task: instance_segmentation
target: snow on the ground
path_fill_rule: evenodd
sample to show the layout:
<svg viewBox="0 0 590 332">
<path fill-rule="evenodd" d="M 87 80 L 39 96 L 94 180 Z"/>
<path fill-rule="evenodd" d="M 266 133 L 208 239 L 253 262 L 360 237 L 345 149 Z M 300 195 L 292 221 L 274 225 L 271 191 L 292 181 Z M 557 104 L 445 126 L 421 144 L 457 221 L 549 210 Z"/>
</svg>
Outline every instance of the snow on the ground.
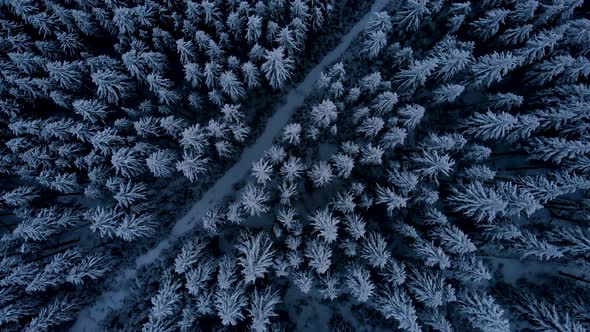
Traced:
<svg viewBox="0 0 590 332">
<path fill-rule="evenodd" d="M 199 201 L 194 204 L 187 214 L 176 222 L 169 238 L 162 241 L 155 247 L 137 258 L 134 266 L 127 269 L 115 278 L 112 289 L 102 294 L 93 305 L 81 311 L 77 320 L 70 331 L 76 332 L 89 331 L 100 331 L 100 324 L 111 310 L 116 310 L 121 308 L 140 267 L 154 262 L 164 250 L 171 247 L 177 237 L 184 235 L 191 230 L 207 211 L 221 202 L 223 198 L 233 193 L 235 185 L 248 176 L 252 163 L 261 158 L 290 119 L 296 110 L 304 104 L 305 98 L 313 92 L 315 83 L 323 71 L 331 64 L 337 61 L 361 32 L 373 14 L 384 9 L 390 0 L 376 0 L 367 14 L 362 17 L 342 39 L 339 45 L 324 57 L 306 76 L 304 80 L 288 93 L 286 101 L 272 116 L 267 122 L 264 132 L 258 137 L 254 144 L 246 148 L 242 153 L 240 160 L 231 168 L 207 191 Z"/>
</svg>

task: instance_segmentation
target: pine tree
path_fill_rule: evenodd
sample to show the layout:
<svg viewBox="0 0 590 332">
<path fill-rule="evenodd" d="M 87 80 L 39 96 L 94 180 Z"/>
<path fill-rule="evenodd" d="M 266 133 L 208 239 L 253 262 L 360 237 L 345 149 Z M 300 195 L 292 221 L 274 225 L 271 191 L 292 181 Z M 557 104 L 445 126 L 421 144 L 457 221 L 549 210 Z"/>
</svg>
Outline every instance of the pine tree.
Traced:
<svg viewBox="0 0 590 332">
<path fill-rule="evenodd" d="M 297 186 L 296 184 L 292 182 L 284 181 L 278 188 L 280 193 L 281 201 L 280 203 L 283 205 L 291 205 L 291 201 L 298 193 Z"/>
<path fill-rule="evenodd" d="M 543 207 L 531 193 L 525 188 L 521 186 L 516 186 L 515 184 L 507 182 L 500 182 L 498 188 L 500 194 L 507 203 L 506 214 L 509 216 L 517 216 L 524 212 L 525 216 L 531 216 L 537 211 L 543 208 Z"/>
<path fill-rule="evenodd" d="M 397 83 L 398 87 L 397 91 L 404 94 L 411 94 L 418 88 L 424 85 L 429 77 L 433 74 L 439 63 L 438 59 L 430 58 L 423 60 L 413 60 L 409 67 L 395 74 L 393 80 Z"/>
<path fill-rule="evenodd" d="M 404 128 L 394 127 L 387 130 L 383 135 L 380 141 L 380 145 L 385 149 L 392 149 L 399 145 L 403 145 L 407 137 L 407 130 Z"/>
<path fill-rule="evenodd" d="M 527 41 L 525 46 L 519 50 L 516 54 L 520 57 L 522 63 L 526 64 L 530 64 L 543 58 L 547 53 L 551 52 L 557 43 L 563 38 L 563 34 L 558 32 L 550 31 L 542 32 Z"/>
<path fill-rule="evenodd" d="M 526 294 L 519 294 L 520 299 L 512 306 L 518 314 L 527 319 L 532 325 L 541 330 L 570 331 L 584 331 L 585 329 L 582 324 L 573 317 L 574 315 L 557 308 L 555 305 L 541 298 L 536 297 L 530 294 L 524 293 Z"/>
<path fill-rule="evenodd" d="M 353 158 L 345 154 L 338 153 L 331 156 L 330 161 L 332 162 L 337 176 L 343 178 L 349 178 L 355 165 Z"/>
<path fill-rule="evenodd" d="M 242 273 L 244 276 L 246 284 L 253 283 L 259 278 L 264 278 L 264 276 L 268 271 L 273 262 L 274 251 L 272 247 L 272 242 L 269 236 L 264 233 L 259 233 L 255 235 L 246 234 L 242 236 L 239 243 L 236 247 L 241 254 L 239 257 L 238 263 L 242 268 Z"/>
<path fill-rule="evenodd" d="M 490 222 L 499 214 L 503 214 L 508 205 L 492 188 L 484 187 L 482 183 L 477 181 L 460 187 L 459 188 L 455 187 L 451 188 L 452 195 L 448 199 L 455 211 L 460 212 L 469 217 L 473 218 L 478 222 L 486 220 Z"/>
<path fill-rule="evenodd" d="M 360 87 L 364 90 L 368 91 L 370 93 L 375 93 L 382 83 L 382 78 L 380 73 L 379 72 L 375 72 L 366 76 L 361 79 Z"/>
<path fill-rule="evenodd" d="M 191 295 L 197 296 L 201 294 L 207 290 L 209 281 L 213 279 L 216 268 L 215 262 L 211 259 L 205 258 L 197 262 L 189 271 L 185 273 L 186 282 L 185 287 Z"/>
<path fill-rule="evenodd" d="M 109 127 L 104 127 L 106 128 L 93 134 L 90 138 L 90 142 L 95 149 L 99 150 L 102 154 L 106 155 L 110 155 L 116 147 L 124 143 L 124 139 L 120 136 L 118 134 L 116 129 Z"/>
<path fill-rule="evenodd" d="M 433 77 L 442 81 L 447 82 L 453 78 L 457 74 L 465 70 L 471 66 L 474 62 L 472 54 L 469 50 L 465 50 L 453 48 L 445 52 L 442 52 L 439 56 L 438 66 L 434 69 Z"/>
<path fill-rule="evenodd" d="M 331 248 L 327 246 L 327 244 L 317 239 L 313 239 L 306 244 L 305 251 L 305 255 L 309 260 L 309 266 L 315 269 L 318 274 L 325 274 L 328 270 L 330 268 L 332 252 Z"/>
<path fill-rule="evenodd" d="M 460 280 L 466 283 L 471 282 L 475 283 L 479 283 L 485 280 L 489 280 L 493 277 L 487 268 L 481 260 L 479 260 L 472 256 L 467 256 L 459 259 L 458 263 L 453 263 L 456 270 L 454 273 Z"/>
<path fill-rule="evenodd" d="M 311 179 L 315 188 L 320 188 L 332 182 L 334 177 L 331 166 L 327 162 L 323 161 L 318 161 L 320 162 L 314 164 L 308 172 L 308 175 Z"/>
<path fill-rule="evenodd" d="M 338 110 L 336 105 L 332 101 L 328 99 L 324 99 L 320 104 L 313 106 L 310 112 L 311 119 L 314 125 L 321 128 L 325 128 L 330 127 L 331 123 L 335 122 L 338 116 Z"/>
<path fill-rule="evenodd" d="M 312 215 L 309 218 L 314 228 L 315 232 L 319 233 L 319 236 L 323 238 L 327 243 L 332 243 L 337 239 L 338 235 L 338 229 L 337 225 L 340 223 L 340 219 L 332 215 L 328 208 L 324 208 L 319 210 L 318 210 Z"/>
<path fill-rule="evenodd" d="M 163 117 L 158 119 L 160 127 L 169 135 L 176 138 L 181 134 L 185 126 L 185 124 L 183 120 L 173 115 L 169 115 L 171 116 Z"/>
<path fill-rule="evenodd" d="M 365 39 L 362 52 L 366 54 L 369 59 L 373 59 L 376 58 L 387 44 L 387 36 L 385 31 L 381 30 L 377 30 L 369 33 Z"/>
<path fill-rule="evenodd" d="M 4 305 L 0 310 L 0 326 L 4 325 L 7 323 L 18 323 L 22 319 L 35 313 L 35 305 L 31 303 L 21 302 L 15 302 Z"/>
<path fill-rule="evenodd" d="M 414 294 L 414 298 L 429 308 L 436 308 L 450 302 L 454 302 L 456 299 L 455 292 L 451 285 L 447 284 L 445 279 L 439 271 L 428 269 L 419 271 L 413 268 L 410 276 L 409 289 Z"/>
<path fill-rule="evenodd" d="M 26 186 L 20 186 L 10 191 L 3 192 L 1 198 L 4 202 L 6 204 L 10 206 L 25 206 L 30 204 L 31 202 L 40 197 L 37 191 L 34 187 Z"/>
<path fill-rule="evenodd" d="M 437 151 L 431 151 L 427 152 L 423 152 L 422 154 L 416 155 L 411 159 L 416 165 L 416 172 L 420 175 L 427 177 L 434 180 L 436 182 L 438 182 L 438 176 L 440 175 L 449 176 L 452 171 L 455 164 L 455 161 L 447 154 L 440 155 Z"/>
<path fill-rule="evenodd" d="M 107 237 L 111 238 L 115 236 L 115 232 L 120 218 L 123 216 L 114 209 L 110 208 L 97 207 L 97 208 L 88 213 L 87 218 L 91 221 L 90 230 L 93 232 L 99 232 L 101 237 Z"/>
<path fill-rule="evenodd" d="M 581 49 L 583 54 L 588 54 L 590 50 L 587 43 L 590 38 L 588 34 L 590 24 L 590 20 L 583 18 L 578 19 L 570 20 L 567 24 L 565 28 L 564 35 L 564 42 L 569 45 L 577 47 Z"/>
<path fill-rule="evenodd" d="M 424 324 L 432 328 L 433 330 L 441 332 L 452 332 L 453 328 L 450 322 L 446 319 L 444 310 L 434 309 L 430 309 L 423 311 L 420 317 Z"/>
<path fill-rule="evenodd" d="M 353 264 L 347 267 L 345 275 L 345 281 L 348 288 L 355 300 L 362 303 L 367 302 L 369 298 L 373 295 L 375 289 L 375 285 L 370 278 L 370 274 L 368 270 L 361 266 Z"/>
<path fill-rule="evenodd" d="M 267 182 L 271 180 L 271 176 L 273 171 L 272 166 L 269 161 L 262 158 L 256 162 L 253 163 L 251 174 L 256 178 L 257 183 L 263 185 Z"/>
<path fill-rule="evenodd" d="M 290 123 L 283 129 L 282 138 L 283 141 L 293 145 L 298 145 L 301 141 L 301 136 L 302 128 L 300 124 L 298 123 Z"/>
<path fill-rule="evenodd" d="M 381 11 L 374 14 L 369 21 L 365 27 L 365 31 L 373 31 L 382 30 L 385 32 L 390 32 L 393 28 L 390 15 L 385 11 Z"/>
<path fill-rule="evenodd" d="M 488 87 L 493 83 L 501 81 L 508 72 L 516 68 L 520 60 L 520 58 L 508 52 L 496 53 L 498 52 L 493 52 L 493 53 L 480 56 L 475 64 L 471 67 L 474 79 L 474 83 L 479 86 L 484 86 Z"/>
<path fill-rule="evenodd" d="M 524 101 L 524 97 L 510 93 L 497 93 L 490 96 L 490 105 L 492 108 L 509 111 L 513 108 L 521 106 Z"/>
<path fill-rule="evenodd" d="M 376 294 L 375 305 L 379 311 L 387 319 L 393 318 L 397 321 L 401 330 L 413 332 L 421 331 L 421 329 L 417 322 L 417 315 L 411 299 L 403 290 L 397 287 L 384 287 Z"/>
<path fill-rule="evenodd" d="M 117 174 L 127 178 L 135 177 L 142 173 L 142 167 L 143 165 L 139 158 L 140 158 L 139 153 L 135 150 L 126 148 L 119 149 L 111 155 L 111 163 Z"/>
<path fill-rule="evenodd" d="M 50 81 L 57 83 L 61 87 L 65 89 L 74 91 L 79 89 L 82 84 L 82 78 L 83 68 L 80 62 L 68 62 L 62 61 L 64 62 L 50 62 L 45 65 L 47 71 L 49 75 Z M 93 80 L 94 82 L 94 75 Z"/>
<path fill-rule="evenodd" d="M 477 113 L 469 117 L 464 123 L 465 133 L 474 137 L 486 140 L 495 140 L 503 138 L 509 134 L 518 123 L 518 119 L 510 114 L 505 112 L 498 113 L 494 113 L 488 110 L 486 113 Z"/>
<path fill-rule="evenodd" d="M 471 324 L 475 328 L 479 329 L 484 332 L 493 332 L 510 331 L 510 326 L 509 321 L 505 318 L 503 309 L 495 302 L 494 298 L 489 295 L 471 291 L 472 292 L 464 292 L 460 295 L 458 303 L 459 311 Z"/>
<path fill-rule="evenodd" d="M 146 116 L 148 117 L 143 117 L 133 123 L 133 126 L 138 135 L 144 138 L 151 137 L 149 136 L 160 137 L 160 124 L 157 118 L 150 116 Z"/>
<path fill-rule="evenodd" d="M 411 129 L 415 128 L 421 121 L 425 113 L 425 109 L 422 105 L 412 104 L 411 105 L 407 105 L 398 110 L 398 113 L 405 128 Z"/>
<path fill-rule="evenodd" d="M 366 236 L 362 246 L 361 255 L 360 257 L 368 261 L 369 265 L 374 268 L 384 269 L 390 258 L 390 254 L 386 247 L 387 247 L 387 243 L 383 237 L 378 233 L 374 232 L 370 232 Z"/>
<path fill-rule="evenodd" d="M 209 160 L 206 158 L 204 158 L 200 155 L 192 155 L 185 152 L 183 155 L 183 159 L 178 161 L 175 166 L 178 171 L 182 172 L 184 176 L 192 182 L 196 181 L 201 175 L 207 172 L 207 165 Z"/>
<path fill-rule="evenodd" d="M 137 239 L 151 235 L 156 230 L 156 226 L 151 215 L 143 214 L 145 215 L 138 215 L 132 214 L 130 215 L 125 215 L 115 231 L 115 235 L 120 238 L 126 241 L 133 241 Z"/>
<path fill-rule="evenodd" d="M 294 182 L 301 177 L 305 169 L 304 165 L 299 157 L 290 156 L 288 160 L 281 166 L 280 170 L 280 174 L 284 177 L 286 181 Z"/>
<path fill-rule="evenodd" d="M 177 281 L 173 280 L 172 275 L 167 272 L 161 281 L 159 289 L 156 295 L 151 298 L 152 307 L 148 316 L 149 320 L 144 326 L 144 330 L 149 330 L 155 326 L 161 324 L 177 312 L 179 306 L 181 301 L 181 296 L 178 291 L 182 285 Z"/>
<path fill-rule="evenodd" d="M 187 241 L 183 245 L 180 252 L 176 257 L 174 263 L 174 271 L 179 274 L 183 274 L 187 272 L 191 267 L 193 265 L 200 260 L 203 254 L 204 250 L 208 243 L 201 238 L 197 237 Z"/>
<path fill-rule="evenodd" d="M 302 271 L 304 272 L 298 272 L 294 273 L 293 280 L 294 283 L 301 292 L 305 294 L 308 294 L 313 286 L 314 282 L 314 278 L 312 274 L 306 271 Z"/>
<path fill-rule="evenodd" d="M 373 107 L 376 111 L 376 115 L 381 116 L 389 113 L 393 111 L 394 106 L 398 103 L 399 99 L 396 93 L 390 91 L 386 91 L 378 95 L 373 101 Z"/>
<path fill-rule="evenodd" d="M 394 15 L 393 20 L 396 25 L 402 29 L 407 32 L 412 32 L 417 31 L 420 25 L 421 21 L 425 16 L 431 14 L 427 6 L 429 0 L 410 0 L 405 2 L 404 6 Z"/>
<path fill-rule="evenodd" d="M 131 93 L 132 86 L 128 77 L 122 73 L 109 69 L 105 69 L 103 70 L 99 70 L 91 74 L 92 81 L 97 87 L 97 93 L 99 97 L 105 99 L 110 103 L 117 104 L 121 101 L 128 98 Z"/>
<path fill-rule="evenodd" d="M 243 87 L 242 83 L 235 74 L 231 71 L 225 71 L 220 75 L 219 80 L 219 84 L 223 92 L 230 96 L 233 102 L 236 102 L 244 97 L 246 93 L 245 89 Z"/>
<path fill-rule="evenodd" d="M 266 204 L 270 198 L 263 188 L 258 187 L 252 184 L 248 184 L 241 195 L 241 203 L 245 211 L 252 216 L 258 216 L 267 212 L 269 209 Z"/>
<path fill-rule="evenodd" d="M 587 256 L 588 251 L 590 248 L 590 236 L 586 230 L 582 228 L 577 226 L 571 227 L 557 227 L 549 232 L 549 236 L 550 240 L 554 242 L 559 242 L 563 248 L 565 254 L 576 256 L 580 255 L 583 256 Z"/>
<path fill-rule="evenodd" d="M 252 319 L 252 323 L 251 327 L 254 332 L 263 332 L 268 330 L 267 325 L 270 325 L 270 317 L 276 316 L 275 307 L 281 302 L 278 291 L 273 292 L 270 287 L 266 287 L 263 291 L 259 292 L 255 287 L 250 306 L 247 310 Z"/>
<path fill-rule="evenodd" d="M 150 154 L 146 159 L 146 164 L 148 168 L 153 175 L 157 177 L 168 177 L 172 175 L 174 171 L 174 166 L 176 159 L 175 154 L 171 151 L 167 149 L 162 150 L 158 150 Z"/>
<path fill-rule="evenodd" d="M 455 101 L 463 92 L 465 88 L 463 85 L 455 84 L 447 84 L 440 87 L 433 91 L 434 97 L 433 95 L 434 102 L 439 104 L 446 103 L 451 103 Z"/>
<path fill-rule="evenodd" d="M 436 228 L 432 231 L 431 235 L 438 240 L 443 248 L 448 252 L 454 254 L 467 254 L 475 251 L 476 249 L 475 245 L 471 241 L 466 234 L 462 232 L 459 228 L 452 224 L 450 225 L 446 225 L 440 226 Z"/>
<path fill-rule="evenodd" d="M 407 199 L 403 197 L 396 194 L 393 188 L 384 188 L 377 184 L 377 199 L 376 204 L 386 204 L 387 212 L 390 215 L 392 215 L 395 209 L 402 208 L 406 207 Z"/>
<path fill-rule="evenodd" d="M 41 309 L 36 317 L 29 323 L 25 329 L 27 331 L 46 331 L 65 322 L 69 321 L 75 318 L 74 316 L 77 311 L 81 308 L 81 304 L 79 300 L 74 299 L 69 296 L 66 296 L 56 299 L 46 306 Z"/>
<path fill-rule="evenodd" d="M 245 62 L 241 67 L 242 74 L 245 80 L 245 82 L 248 88 L 251 89 L 255 88 L 260 86 L 260 80 L 259 78 L 260 74 L 259 70 L 257 66 L 251 62 Z"/>
<path fill-rule="evenodd" d="M 484 165 L 474 165 L 463 170 L 462 176 L 470 180 L 489 181 L 493 180 L 496 175 L 496 171 L 491 170 L 491 169 Z"/>
<path fill-rule="evenodd" d="M 515 8 L 511 14 L 511 19 L 517 22 L 526 22 L 533 18 L 536 11 L 538 9 L 539 3 L 537 0 L 522 0 L 524 1 L 519 1 L 515 4 Z"/>
<path fill-rule="evenodd" d="M 345 192 L 341 192 L 337 193 L 331 203 L 330 203 L 334 210 L 344 214 L 348 215 L 354 212 L 356 205 L 354 201 L 355 197 L 353 193 L 349 191 Z"/>
<path fill-rule="evenodd" d="M 239 286 L 226 289 L 222 289 L 218 288 L 215 292 L 215 296 L 214 300 L 216 312 L 224 326 L 229 326 L 227 325 L 235 326 L 239 321 L 244 319 L 242 312 L 247 303 L 247 298 L 245 294 L 243 286 L 237 285 Z"/>
<path fill-rule="evenodd" d="M 331 301 L 335 300 L 340 294 L 341 290 L 339 286 L 340 281 L 338 276 L 328 273 L 320 277 L 320 281 L 321 287 L 319 291 L 323 298 Z"/>
<path fill-rule="evenodd" d="M 364 220 L 360 215 L 353 213 L 346 215 L 344 221 L 345 228 L 346 228 L 349 235 L 356 240 L 364 237 L 366 232 L 365 228 L 366 224 Z"/>
<path fill-rule="evenodd" d="M 482 40 L 486 40 L 490 38 L 495 35 L 498 31 L 501 24 L 503 24 L 510 11 L 505 9 L 494 9 L 487 12 L 486 13 L 485 17 L 479 19 L 471 24 L 473 28 L 473 32 L 478 38 Z"/>
<path fill-rule="evenodd" d="M 389 258 L 385 268 L 380 271 L 381 276 L 383 276 L 388 283 L 394 286 L 399 286 L 403 284 L 406 280 L 407 276 L 406 271 L 406 267 L 405 263 L 396 261 L 394 258 Z"/>
<path fill-rule="evenodd" d="M 83 258 L 81 262 L 72 266 L 67 272 L 66 281 L 73 284 L 79 285 L 83 284 L 83 279 L 87 277 L 91 279 L 95 280 L 99 278 L 109 271 L 108 264 L 106 261 L 106 257 L 102 255 L 98 254 L 89 254 Z"/>
<path fill-rule="evenodd" d="M 523 259 L 530 256 L 534 256 L 541 260 L 549 260 L 563 257 L 563 249 L 555 245 L 551 244 L 544 240 L 540 239 L 535 235 L 531 232 L 527 230 L 522 230 L 522 238 L 519 238 L 519 241 L 517 245 L 517 252 L 521 253 L 521 259 Z"/>
<path fill-rule="evenodd" d="M 526 25 L 519 26 L 512 28 L 506 30 L 499 38 L 506 44 L 511 45 L 515 45 L 523 42 L 529 39 L 530 34 L 533 30 L 534 26 L 531 24 L 524 24 Z"/>
<path fill-rule="evenodd" d="M 436 246 L 430 241 L 418 240 L 413 247 L 419 258 L 424 260 L 425 265 L 429 267 L 433 267 L 437 265 L 442 271 L 450 267 L 450 261 L 449 257 L 445 254 L 441 248 Z"/>
<path fill-rule="evenodd" d="M 362 149 L 362 155 L 360 161 L 361 164 L 366 165 L 382 165 L 382 157 L 385 151 L 381 147 L 377 146 L 373 146 L 370 142 Z"/>
<path fill-rule="evenodd" d="M 114 196 L 115 200 L 117 200 L 119 206 L 127 208 L 134 204 L 147 198 L 147 186 L 143 183 L 134 183 L 128 180 L 128 182 L 120 184 L 118 192 Z"/>
<path fill-rule="evenodd" d="M 277 219 L 285 228 L 289 230 L 294 229 L 297 223 L 298 222 L 296 218 L 297 214 L 295 209 L 292 207 L 288 207 L 290 208 L 280 208 L 277 214 Z"/>
<path fill-rule="evenodd" d="M 46 291 L 48 288 L 57 286 L 64 282 L 64 276 L 68 271 L 81 257 L 80 252 L 76 249 L 69 249 L 64 252 L 56 254 L 52 257 L 51 261 L 35 276 L 33 280 L 29 282 L 25 289 L 28 293 Z"/>
<path fill-rule="evenodd" d="M 536 159 L 546 161 L 550 161 L 559 164 L 565 159 L 573 159 L 585 156 L 590 153 L 590 147 L 586 142 L 575 140 L 569 140 L 562 138 L 535 137 L 530 140 L 530 146 L 528 149 L 531 159 Z"/>
<path fill-rule="evenodd" d="M 282 89 L 286 85 L 286 81 L 291 77 L 291 73 L 294 67 L 294 61 L 289 57 L 285 58 L 284 53 L 284 47 L 279 47 L 265 53 L 265 60 L 267 61 L 262 64 L 261 68 L 270 84 L 275 89 Z"/>
</svg>

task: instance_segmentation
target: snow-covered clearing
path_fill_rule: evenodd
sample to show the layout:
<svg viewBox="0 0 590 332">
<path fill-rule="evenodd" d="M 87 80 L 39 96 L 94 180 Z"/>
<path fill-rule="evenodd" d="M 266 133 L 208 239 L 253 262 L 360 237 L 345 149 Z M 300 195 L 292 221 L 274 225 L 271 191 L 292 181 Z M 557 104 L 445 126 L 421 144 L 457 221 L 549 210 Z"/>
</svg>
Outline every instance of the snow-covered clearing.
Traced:
<svg viewBox="0 0 590 332">
<path fill-rule="evenodd" d="M 100 331 L 102 322 L 111 310 L 118 310 L 123 306 L 124 300 L 129 293 L 139 268 L 152 263 L 157 260 L 163 250 L 170 248 L 176 239 L 190 231 L 206 212 L 216 205 L 222 202 L 223 198 L 233 193 L 235 185 L 248 176 L 252 163 L 261 158 L 290 119 L 294 112 L 303 105 L 306 97 L 314 91 L 314 86 L 321 73 L 331 64 L 337 61 L 362 31 L 373 14 L 383 9 L 391 0 L 376 0 L 373 4 L 370 11 L 361 18 L 342 39 L 339 45 L 329 53 L 306 75 L 305 79 L 287 94 L 285 103 L 280 107 L 276 111 L 268 121 L 263 132 L 257 139 L 255 143 L 243 151 L 240 160 L 221 177 L 191 208 L 185 216 L 177 221 L 168 239 L 163 240 L 155 247 L 137 258 L 134 266 L 128 268 L 114 278 L 111 289 L 100 296 L 93 305 L 81 311 L 71 331 Z"/>
</svg>

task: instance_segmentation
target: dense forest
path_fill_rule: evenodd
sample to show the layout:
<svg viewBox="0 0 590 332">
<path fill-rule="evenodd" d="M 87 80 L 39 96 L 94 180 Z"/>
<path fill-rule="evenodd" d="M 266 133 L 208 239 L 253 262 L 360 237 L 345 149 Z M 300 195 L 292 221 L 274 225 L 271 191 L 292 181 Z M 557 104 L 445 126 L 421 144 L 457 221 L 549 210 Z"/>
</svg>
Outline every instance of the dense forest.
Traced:
<svg viewBox="0 0 590 332">
<path fill-rule="evenodd" d="M 0 0 L 0 329 L 4 331 L 398 331 L 545 331 L 582 332 L 590 329 L 590 5 L 582 0 L 379 0 L 373 1 L 315 0 Z"/>
</svg>

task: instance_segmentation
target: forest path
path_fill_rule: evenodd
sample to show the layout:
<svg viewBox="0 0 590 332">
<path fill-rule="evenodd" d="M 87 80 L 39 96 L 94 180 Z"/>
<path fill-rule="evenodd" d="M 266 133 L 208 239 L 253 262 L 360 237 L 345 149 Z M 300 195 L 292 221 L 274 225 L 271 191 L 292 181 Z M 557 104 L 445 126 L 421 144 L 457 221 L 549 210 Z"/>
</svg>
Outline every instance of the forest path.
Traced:
<svg viewBox="0 0 590 332">
<path fill-rule="evenodd" d="M 94 304 L 81 311 L 71 331 L 76 332 L 93 332 L 101 330 L 101 323 L 111 310 L 117 310 L 123 307 L 125 298 L 131 293 L 131 289 L 139 269 L 156 261 L 164 250 L 171 247 L 177 238 L 192 230 L 205 213 L 235 191 L 234 186 L 247 177 L 253 163 L 261 158 L 266 150 L 272 146 L 274 140 L 281 132 L 297 109 L 304 105 L 305 98 L 314 91 L 315 83 L 325 69 L 331 64 L 337 61 L 364 29 L 373 14 L 382 10 L 392 0 L 375 0 L 370 10 L 343 36 L 339 45 L 329 53 L 306 75 L 304 79 L 287 94 L 284 104 L 271 116 L 267 122 L 263 133 L 256 139 L 255 143 L 243 150 L 240 160 L 232 167 L 204 194 L 200 200 L 193 205 L 186 215 L 176 222 L 169 237 L 161 241 L 158 245 L 136 259 L 135 266 L 129 267 L 113 279 L 111 290 L 103 293 Z"/>
</svg>

